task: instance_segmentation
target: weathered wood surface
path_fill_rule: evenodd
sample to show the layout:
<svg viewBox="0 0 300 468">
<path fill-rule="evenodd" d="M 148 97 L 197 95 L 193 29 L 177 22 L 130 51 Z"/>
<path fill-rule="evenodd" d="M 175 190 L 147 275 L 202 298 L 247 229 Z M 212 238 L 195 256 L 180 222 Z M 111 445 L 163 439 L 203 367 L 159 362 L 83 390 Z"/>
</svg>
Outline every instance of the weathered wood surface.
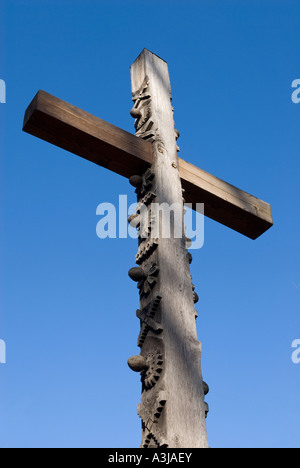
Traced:
<svg viewBox="0 0 300 468">
<path fill-rule="evenodd" d="M 204 388 L 201 371 L 201 343 L 198 341 L 195 318 L 194 294 L 184 230 L 184 209 L 181 183 L 178 164 L 176 138 L 171 101 L 171 93 L 168 69 L 166 62 L 145 49 L 131 67 L 132 92 L 135 99 L 134 111 L 130 114 L 137 117 L 136 128 L 139 135 L 144 136 L 152 132 L 153 148 L 153 164 L 151 168 L 154 177 L 151 190 L 155 195 L 154 203 L 177 204 L 179 214 L 177 221 L 182 227 L 182 237 L 177 239 L 174 235 L 175 220 L 171 221 L 172 226 L 170 239 L 159 236 L 157 248 L 143 262 L 137 273 L 151 270 L 155 282 L 151 282 L 152 291 L 148 297 L 141 295 L 141 310 L 145 310 L 158 294 L 162 299 L 153 318 L 162 331 L 158 336 L 154 329 L 142 340 L 141 353 L 146 362 L 153 362 L 153 356 L 158 356 L 159 362 L 157 377 L 154 373 L 151 389 L 144 385 L 138 411 L 143 423 L 142 447 L 157 447 L 166 445 L 171 448 L 208 448 L 205 418 Z"/>
<path fill-rule="evenodd" d="M 150 142 L 137 137 L 82 110 L 43 91 L 39 91 L 26 111 L 24 121 L 23 130 L 46 141 L 128 178 L 135 174 L 143 173 L 153 162 L 153 148 Z M 256 239 L 273 225 L 271 208 L 269 204 L 213 176 L 178 157 L 180 175 L 185 194 L 186 203 L 192 203 L 195 210 L 197 203 L 204 203 L 206 216 L 252 239 Z"/>
</svg>

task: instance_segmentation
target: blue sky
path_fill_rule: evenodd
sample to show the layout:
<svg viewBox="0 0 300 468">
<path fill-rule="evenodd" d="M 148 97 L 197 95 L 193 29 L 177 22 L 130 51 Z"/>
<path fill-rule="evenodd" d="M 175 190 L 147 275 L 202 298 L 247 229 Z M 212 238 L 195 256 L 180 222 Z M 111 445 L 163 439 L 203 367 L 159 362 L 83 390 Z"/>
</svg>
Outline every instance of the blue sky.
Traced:
<svg viewBox="0 0 300 468">
<path fill-rule="evenodd" d="M 134 265 L 137 244 L 133 239 L 101 240 L 96 236 L 96 207 L 103 202 L 117 203 L 120 194 L 127 194 L 130 203 L 135 202 L 134 193 L 127 180 L 22 132 L 22 122 L 25 109 L 37 91 L 42 89 L 133 133 L 129 67 L 145 46 L 169 63 L 176 127 L 180 132 L 180 157 L 270 203 L 273 211 L 274 227 L 255 242 L 210 220 L 205 219 L 205 245 L 193 254 L 192 275 L 199 297 L 198 335 L 203 344 L 202 368 L 204 378 L 211 390 L 207 398 L 211 410 L 206 423 L 211 447 L 299 447 L 300 385 L 300 365 L 292 363 L 292 341 L 300 338 L 300 278 L 299 255 L 300 147 L 299 136 L 300 106 L 291 102 L 292 81 L 300 78 L 299 46 L 300 32 L 300 6 L 297 0 L 134 1 L 2 0 L 0 8 L 1 43 L 0 76 L 7 84 L 7 104 L 0 104 L 1 158 L 1 286 L 0 339 L 6 340 L 8 364 L 0 365 L 0 447 L 138 447 L 141 439 L 140 422 L 135 410 L 140 398 L 140 378 L 127 368 L 127 358 L 139 352 L 136 343 L 139 327 L 135 312 L 138 306 L 138 293 L 126 272 Z"/>
</svg>

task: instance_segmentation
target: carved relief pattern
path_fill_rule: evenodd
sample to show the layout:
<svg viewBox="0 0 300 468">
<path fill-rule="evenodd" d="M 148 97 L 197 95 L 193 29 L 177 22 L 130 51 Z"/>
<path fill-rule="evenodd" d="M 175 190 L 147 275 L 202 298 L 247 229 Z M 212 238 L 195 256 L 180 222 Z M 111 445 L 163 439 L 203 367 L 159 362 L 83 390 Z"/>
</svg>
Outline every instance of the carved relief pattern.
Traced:
<svg viewBox="0 0 300 468">
<path fill-rule="evenodd" d="M 147 75 L 140 88 L 134 93 L 132 98 L 134 105 L 130 113 L 133 118 L 135 118 L 135 122 L 136 136 L 146 139 L 150 141 L 154 141 L 155 139 L 154 123 L 152 119 L 151 100 L 151 96 L 149 90 L 149 80 Z"/>
<path fill-rule="evenodd" d="M 162 433 L 160 429 L 159 421 L 163 413 L 166 402 L 165 392 L 161 391 L 154 395 L 154 401 L 145 401 L 144 404 L 138 404 L 138 414 L 142 421 L 142 427 L 143 435 L 142 448 L 156 447 L 155 448 L 168 446 Z"/>
<path fill-rule="evenodd" d="M 140 319 L 141 326 L 141 330 L 138 339 L 138 346 L 141 347 L 144 343 L 147 335 L 149 331 L 151 331 L 159 335 L 163 330 L 160 324 L 158 323 L 157 318 L 154 318 L 159 307 L 162 297 L 158 295 L 149 305 L 142 310 L 137 310 L 136 316 Z"/>
<path fill-rule="evenodd" d="M 146 389 L 149 389 L 153 387 L 159 379 L 160 376 L 163 370 L 163 355 L 161 354 L 153 353 L 149 353 L 146 357 L 146 361 L 147 369 L 144 373 L 142 377 L 143 383 Z"/>
<path fill-rule="evenodd" d="M 135 261 L 140 267 L 130 269 L 130 277 L 137 282 L 140 295 L 140 309 L 135 313 L 140 321 L 140 331 L 137 342 L 141 350 L 140 356 L 131 357 L 130 364 L 132 369 L 141 373 L 142 391 L 141 402 L 138 406 L 138 414 L 142 421 L 142 447 L 167 447 L 164 426 L 164 411 L 167 403 L 164 378 L 165 364 L 164 341 L 164 332 L 161 320 L 163 295 L 160 291 L 161 287 L 159 263 L 158 261 L 159 239 L 153 236 L 155 220 L 151 214 L 151 204 L 156 197 L 156 186 L 155 175 L 151 167 L 143 175 L 135 175 L 130 178 L 130 183 L 135 187 L 138 200 L 136 215 L 131 215 L 129 221 L 137 230 L 139 234 L 139 246 Z M 134 105 L 130 113 L 135 120 L 136 136 L 153 142 L 157 152 L 163 154 L 166 149 L 164 144 L 154 123 L 152 111 L 151 85 L 147 75 L 140 88 L 134 93 L 132 98 Z M 179 132 L 174 128 L 174 138 L 176 142 L 179 137 Z"/>
<path fill-rule="evenodd" d="M 155 176 L 150 167 L 144 174 L 132 176 L 129 181 L 136 189 L 138 200 L 136 214 L 129 217 L 128 222 L 137 229 L 139 234 L 139 246 L 135 261 L 139 266 L 130 270 L 129 275 L 137 284 L 140 294 L 141 309 L 136 312 L 137 317 L 140 321 L 140 331 L 137 342 L 141 350 L 141 355 L 130 358 L 128 364 L 131 369 L 141 373 L 142 391 L 141 402 L 138 406 L 138 413 L 142 421 L 142 447 L 166 447 L 162 427 L 162 416 L 166 401 L 164 391 L 164 355 L 163 328 L 161 324 L 161 308 L 162 294 L 158 291 L 159 285 L 159 275 L 160 271 L 156 252 L 159 247 L 159 239 L 151 236 L 155 220 L 151 213 L 151 202 L 156 197 Z M 150 115 L 146 110 L 150 105 L 146 82 L 143 89 L 139 91 L 132 114 L 136 117 L 136 130 L 144 129 Z M 141 110 L 141 114 L 137 113 Z"/>
<path fill-rule="evenodd" d="M 141 214 L 140 217 L 140 221 L 138 225 L 137 226 L 138 234 L 140 241 L 141 242 L 148 239 L 151 234 L 153 227 L 155 223 L 155 218 L 152 214 L 151 208 L 148 209 L 146 213 Z"/>
<path fill-rule="evenodd" d="M 165 381 L 165 370 L 166 362 L 164 344 L 164 331 L 162 323 L 163 285 L 160 276 L 159 260 L 160 242 L 153 228 L 155 221 L 151 215 L 151 204 L 157 196 L 156 180 L 152 166 L 142 174 L 135 175 L 130 178 L 130 183 L 134 186 L 138 201 L 136 209 L 136 214 L 129 217 L 129 223 L 139 231 L 139 245 L 135 260 L 139 267 L 130 269 L 130 276 L 137 284 L 140 296 L 140 309 L 135 313 L 140 321 L 140 331 L 137 342 L 141 350 L 139 355 L 129 359 L 129 367 L 140 373 L 142 385 L 141 403 L 138 404 L 138 414 L 142 421 L 142 448 L 150 448 L 168 447 L 165 428 L 167 401 Z M 130 112 L 135 121 L 136 136 L 152 142 L 155 151 L 158 157 L 162 157 L 167 149 L 154 122 L 152 110 L 151 84 L 147 75 L 140 88 L 134 92 L 132 98 L 134 105 Z M 199 299 L 191 277 L 190 284 L 195 304 Z M 180 135 L 178 130 L 174 129 L 174 136 L 177 151 L 181 151 L 176 143 Z M 187 251 L 188 263 L 192 263 L 192 256 Z M 185 235 L 187 249 L 191 241 Z M 205 402 L 206 416 L 208 412 L 208 406 Z M 195 310 L 195 317 L 199 314 Z M 207 389 L 204 385 L 204 394 Z M 177 168 L 174 162 L 173 167 Z M 184 190 L 181 196 L 184 197 Z"/>
<path fill-rule="evenodd" d="M 156 197 L 156 192 L 154 191 L 150 191 L 138 202 L 137 207 L 137 211 L 140 210 L 142 204 L 148 206 Z"/>
<path fill-rule="evenodd" d="M 138 201 L 136 209 L 136 215 L 132 215 L 129 219 L 130 224 L 135 226 L 139 234 L 139 247 L 136 256 L 136 263 L 140 266 L 130 270 L 130 275 L 136 282 L 140 293 L 141 309 L 136 314 L 140 321 L 140 331 L 137 342 L 142 351 L 136 362 L 143 363 L 135 367 L 141 372 L 142 390 L 141 402 L 138 406 L 138 413 L 142 421 L 142 447 L 159 447 L 166 446 L 160 421 L 166 402 L 164 390 L 164 356 L 163 329 L 161 323 L 161 307 L 162 295 L 158 292 L 159 282 L 159 268 L 156 251 L 159 247 L 159 239 L 151 237 L 155 220 L 151 213 L 151 203 L 156 197 L 155 176 L 151 167 L 144 174 L 132 176 L 129 181 L 136 189 Z M 136 136 L 152 141 L 159 145 L 158 151 L 163 152 L 163 145 L 160 141 L 158 133 L 155 129 L 152 118 L 150 84 L 147 76 L 140 88 L 133 95 L 134 105 L 130 113 L 135 119 Z"/>
<path fill-rule="evenodd" d="M 153 180 L 155 176 L 150 167 L 142 176 L 138 175 L 133 175 L 135 176 L 130 177 L 129 181 L 135 188 L 136 186 L 136 191 L 135 191 L 138 196 L 139 197 L 143 197 L 151 188 L 153 184 Z"/>
<path fill-rule="evenodd" d="M 149 242 L 145 242 L 140 245 L 138 252 L 136 256 L 136 263 L 140 265 L 141 264 L 149 257 L 158 246 L 158 239 L 150 239 Z"/>
<path fill-rule="evenodd" d="M 140 296 L 143 297 L 147 297 L 150 293 L 154 287 L 157 281 L 157 278 L 159 273 L 159 269 L 156 263 L 153 262 L 147 272 L 145 272 L 145 277 L 142 278 L 138 283 L 138 288 L 140 292 Z"/>
<path fill-rule="evenodd" d="M 143 174 L 134 176 L 130 179 L 130 183 L 136 188 L 138 203 L 135 215 L 131 215 L 128 221 L 139 231 L 139 247 L 136 256 L 136 263 L 140 266 L 130 269 L 129 276 L 136 282 L 139 290 L 141 306 L 136 313 L 137 317 L 140 321 L 140 331 L 137 342 L 141 350 L 141 354 L 130 359 L 129 366 L 141 375 L 142 389 L 141 402 L 138 406 L 138 414 L 142 421 L 142 448 L 150 448 L 168 447 L 165 437 L 164 422 L 164 410 L 167 403 L 164 376 L 165 360 L 163 334 L 163 327 L 161 323 L 161 303 L 163 296 L 160 290 L 159 266 L 157 252 L 159 248 L 159 239 L 151 237 L 155 220 L 151 214 L 151 202 L 156 196 L 155 177 L 151 168 Z M 191 275 L 190 282 L 195 304 L 199 301 Z M 207 404 L 204 400 L 205 414 L 207 418 L 209 409 Z M 192 255 L 187 251 L 188 263 L 192 263 Z M 205 395 L 208 387 L 204 386 Z M 195 310 L 195 319 L 198 314 Z"/>
</svg>

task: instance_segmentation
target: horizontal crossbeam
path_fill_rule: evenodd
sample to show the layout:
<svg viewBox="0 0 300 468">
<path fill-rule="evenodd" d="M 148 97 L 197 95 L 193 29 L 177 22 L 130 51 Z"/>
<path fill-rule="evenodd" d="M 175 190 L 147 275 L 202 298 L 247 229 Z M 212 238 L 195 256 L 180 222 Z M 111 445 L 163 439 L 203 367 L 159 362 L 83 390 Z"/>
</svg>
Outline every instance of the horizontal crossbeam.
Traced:
<svg viewBox="0 0 300 468">
<path fill-rule="evenodd" d="M 152 144 L 45 92 L 39 91 L 25 112 L 23 130 L 28 133 L 40 138 L 92 162 L 128 178 L 136 174 L 141 174 L 151 165 L 153 156 Z M 197 203 L 204 203 L 205 215 L 214 220 L 252 239 L 256 239 L 273 225 L 271 208 L 269 204 L 217 178 L 189 163 L 179 158 L 179 166 L 182 185 L 185 190 L 184 196 L 186 203 L 192 203 L 195 210 Z"/>
</svg>

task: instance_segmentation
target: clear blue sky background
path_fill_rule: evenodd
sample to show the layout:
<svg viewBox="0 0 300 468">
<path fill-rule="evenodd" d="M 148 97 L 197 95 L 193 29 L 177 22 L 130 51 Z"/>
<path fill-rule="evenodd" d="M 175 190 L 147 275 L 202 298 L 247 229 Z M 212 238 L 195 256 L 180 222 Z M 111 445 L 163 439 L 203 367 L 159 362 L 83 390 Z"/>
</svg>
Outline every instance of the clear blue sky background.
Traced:
<svg viewBox="0 0 300 468">
<path fill-rule="evenodd" d="M 298 0 L 132 1 L 2 0 L 0 8 L 1 36 L 0 78 L 7 82 L 7 105 L 0 104 L 1 142 L 1 297 L 0 336 L 7 343 L 7 365 L 0 365 L 0 447 L 138 447 L 141 438 L 136 406 L 140 399 L 140 378 L 127 368 L 127 358 L 139 352 L 136 343 L 139 327 L 135 312 L 138 306 L 138 293 L 127 273 L 134 263 L 137 244 L 133 239 L 101 240 L 96 237 L 96 206 L 103 202 L 117 203 L 119 194 L 128 194 L 130 204 L 135 200 L 133 190 L 126 179 L 21 132 L 24 111 L 38 89 L 42 89 L 133 133 L 129 67 L 144 47 L 164 58 L 169 64 L 176 124 L 180 132 L 181 157 L 272 204 L 275 226 L 259 239 L 252 241 L 210 220 L 205 220 L 205 246 L 193 254 L 192 275 L 200 297 L 198 327 L 199 338 L 203 344 L 203 374 L 211 389 L 207 399 L 211 410 L 206 424 L 211 447 L 299 447 L 300 385 L 300 365 L 291 363 L 292 341 L 300 337 L 299 203 L 300 199 L 300 106 L 291 102 L 291 82 L 299 77 L 300 5 Z"/>
</svg>

